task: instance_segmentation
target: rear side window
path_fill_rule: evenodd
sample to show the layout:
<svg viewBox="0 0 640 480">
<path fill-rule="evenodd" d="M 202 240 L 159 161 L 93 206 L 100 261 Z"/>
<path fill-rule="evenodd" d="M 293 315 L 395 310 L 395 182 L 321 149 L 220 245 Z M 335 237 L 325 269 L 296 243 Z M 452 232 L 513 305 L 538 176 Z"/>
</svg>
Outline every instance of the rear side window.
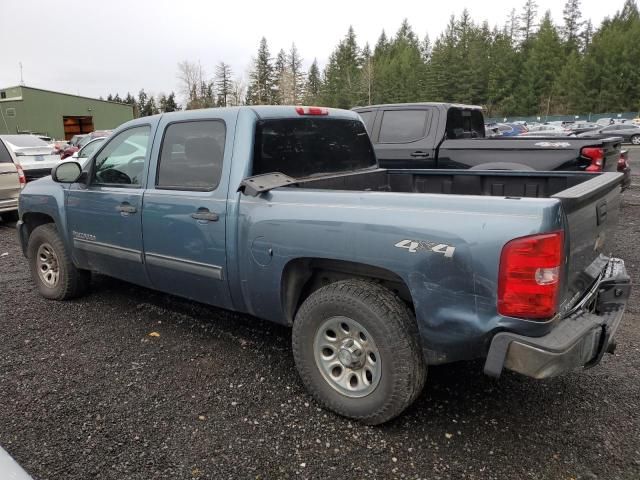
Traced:
<svg viewBox="0 0 640 480">
<path fill-rule="evenodd" d="M 253 175 L 275 172 L 280 172 L 295 178 L 301 178 L 313 175 L 346 172 L 376 166 L 376 159 L 370 140 L 361 120 L 324 118 L 289 118 L 264 120 L 257 122 L 253 167 Z"/>
<path fill-rule="evenodd" d="M 11 163 L 13 162 L 12 157 L 11 157 L 9 152 L 3 142 L 0 139 L 0 163 Z"/>
<path fill-rule="evenodd" d="M 386 110 L 383 114 L 378 143 L 410 143 L 424 138 L 426 129 L 427 121 L 430 114 L 429 110 Z"/>
<path fill-rule="evenodd" d="M 226 130 L 224 122 L 220 120 L 208 120 L 204 121 L 181 122 L 169 125 L 166 130 L 162 145 L 156 185 L 160 189 L 211 191 L 216 189 L 220 181 L 222 170 Z"/>
</svg>

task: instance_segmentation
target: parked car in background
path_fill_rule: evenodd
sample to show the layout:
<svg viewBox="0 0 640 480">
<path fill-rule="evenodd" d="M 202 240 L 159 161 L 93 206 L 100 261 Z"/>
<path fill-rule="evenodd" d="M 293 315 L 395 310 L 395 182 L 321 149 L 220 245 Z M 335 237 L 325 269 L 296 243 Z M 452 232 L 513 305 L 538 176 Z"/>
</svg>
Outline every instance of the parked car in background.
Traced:
<svg viewBox="0 0 640 480">
<path fill-rule="evenodd" d="M 640 125 L 640 117 L 638 117 L 631 120 L 631 123 L 635 125 Z"/>
<path fill-rule="evenodd" d="M 61 155 L 61 159 L 65 159 L 72 156 L 76 152 L 85 145 L 92 140 L 96 138 L 100 138 L 107 137 L 111 132 L 111 130 L 98 130 L 85 135 L 73 145 L 70 144 L 67 148 L 64 149 Z"/>
<path fill-rule="evenodd" d="M 613 118 L 609 117 L 605 117 L 603 118 L 597 119 L 595 123 L 600 126 L 606 126 L 615 123 Z"/>
<path fill-rule="evenodd" d="M 18 219 L 18 199 L 21 189 L 25 186 L 26 180 L 22 168 L 16 164 L 14 155 L 10 149 L 0 139 L 0 215 L 4 221 L 14 221 Z"/>
<path fill-rule="evenodd" d="M 528 131 L 521 134 L 521 136 L 569 136 L 573 134 L 573 132 L 567 128 L 556 124 L 542 124 L 528 127 Z"/>
<path fill-rule="evenodd" d="M 568 128 L 576 135 L 587 131 L 591 131 L 596 129 L 601 128 L 601 126 L 595 123 L 587 122 L 583 122 L 585 123 L 575 123 L 569 126 Z"/>
<path fill-rule="evenodd" d="M 492 123 L 488 124 L 485 124 L 485 136 L 489 138 L 492 137 L 500 136 L 500 131 L 497 123 Z"/>
<path fill-rule="evenodd" d="M 498 123 L 498 129 L 500 133 L 500 136 L 507 136 L 505 137 L 513 136 L 517 136 L 528 131 L 527 127 L 525 125 L 517 123 Z"/>
<path fill-rule="evenodd" d="M 75 135 L 69 140 L 68 144 L 71 146 L 77 146 L 80 141 L 87 135 L 85 134 L 77 134 L 79 135 Z"/>
<path fill-rule="evenodd" d="M 615 172 L 619 167 L 621 139 L 586 139 L 573 136 L 502 136 L 487 138 L 484 131 L 484 118 L 481 106 L 426 102 L 422 103 L 376 105 L 355 108 L 367 126 L 380 166 L 384 168 L 405 169 L 447 169 L 557 171 L 575 170 L 594 173 L 604 171 Z M 621 170 L 625 175 L 623 186 L 628 186 L 632 180 L 630 174 Z"/>
<path fill-rule="evenodd" d="M 0 138 L 4 143 L 15 155 L 16 163 L 22 167 L 27 181 L 31 181 L 35 179 L 50 175 L 51 169 L 60 162 L 60 156 L 56 155 L 52 146 L 33 135 L 16 134 L 14 135 L 0 135 Z"/>
<path fill-rule="evenodd" d="M 87 143 L 79 150 L 72 154 L 71 159 L 84 160 L 92 156 L 102 144 L 107 137 L 99 137 L 91 140 Z"/>
<path fill-rule="evenodd" d="M 595 130 L 585 132 L 577 135 L 582 138 L 596 138 L 621 137 L 625 143 L 631 143 L 635 145 L 640 145 L 640 126 L 629 123 L 622 124 L 614 124 Z"/>
</svg>

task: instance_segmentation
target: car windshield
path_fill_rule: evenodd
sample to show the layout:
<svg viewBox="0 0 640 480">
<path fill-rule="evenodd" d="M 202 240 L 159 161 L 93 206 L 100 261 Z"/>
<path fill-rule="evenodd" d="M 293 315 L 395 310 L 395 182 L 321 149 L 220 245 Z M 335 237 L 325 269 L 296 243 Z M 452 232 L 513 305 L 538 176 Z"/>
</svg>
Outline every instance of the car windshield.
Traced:
<svg viewBox="0 0 640 480">
<path fill-rule="evenodd" d="M 48 144 L 39 138 L 33 135 L 6 135 L 1 138 L 13 146 L 21 148 L 26 147 L 48 147 Z"/>
<path fill-rule="evenodd" d="M 353 119 L 317 118 L 303 118 L 262 120 L 257 123 L 253 170 L 253 175 L 275 172 L 280 172 L 292 177 L 298 178 L 322 174 L 344 172 L 373 167 L 377 164 L 373 148 L 362 121 Z"/>
</svg>

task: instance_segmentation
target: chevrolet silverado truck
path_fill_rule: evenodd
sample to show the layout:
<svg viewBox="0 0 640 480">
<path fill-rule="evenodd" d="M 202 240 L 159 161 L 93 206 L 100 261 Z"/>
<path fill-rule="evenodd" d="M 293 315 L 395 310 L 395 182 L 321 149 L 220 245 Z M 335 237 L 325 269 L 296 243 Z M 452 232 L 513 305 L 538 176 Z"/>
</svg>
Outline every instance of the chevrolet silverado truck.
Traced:
<svg viewBox="0 0 640 480">
<path fill-rule="evenodd" d="M 442 103 L 402 104 L 378 105 L 354 108 L 364 121 L 370 134 L 380 166 L 385 168 L 432 169 L 518 170 L 533 171 L 584 171 L 588 172 L 617 171 L 625 174 L 623 187 L 627 188 L 631 182 L 631 173 L 626 156 L 621 155 L 622 138 L 612 133 L 609 137 L 587 138 L 534 135 L 523 137 L 486 137 L 482 108 L 478 106 Z"/>
<path fill-rule="evenodd" d="M 75 162 L 60 163 L 50 177 L 28 183 L 20 197 L 19 239 L 37 289 L 46 298 L 63 301 L 87 292 L 92 271 L 196 301 L 291 326 L 293 356 L 304 385 L 322 405 L 342 415 L 375 425 L 395 417 L 414 401 L 423 387 L 428 366 L 483 357 L 485 373 L 498 378 L 505 368 L 535 378 L 550 377 L 575 368 L 594 366 L 612 349 L 631 286 L 623 261 L 609 254 L 619 210 L 622 173 L 477 171 L 471 170 L 401 170 L 380 168 L 364 125 L 355 112 L 315 107 L 259 106 L 185 111 L 136 119 L 118 128 L 83 166 Z"/>
</svg>

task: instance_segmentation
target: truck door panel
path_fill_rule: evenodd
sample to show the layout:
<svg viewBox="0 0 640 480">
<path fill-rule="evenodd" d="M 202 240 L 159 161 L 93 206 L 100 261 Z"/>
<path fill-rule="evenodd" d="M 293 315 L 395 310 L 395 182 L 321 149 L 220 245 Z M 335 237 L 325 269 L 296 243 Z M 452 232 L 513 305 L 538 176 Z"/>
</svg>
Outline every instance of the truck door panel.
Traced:
<svg viewBox="0 0 640 480">
<path fill-rule="evenodd" d="M 142 237 L 141 220 L 143 189 L 152 129 L 149 124 L 124 130 L 106 142 L 95 158 L 95 165 L 89 185 L 74 184 L 69 189 L 66 201 L 67 222 L 73 241 L 74 256 L 80 266 L 142 285 L 148 284 L 142 258 Z"/>
<path fill-rule="evenodd" d="M 147 272 L 154 288 L 212 305 L 231 308 L 231 303 L 226 280 L 226 246 L 225 242 L 227 181 L 228 174 L 223 177 L 223 171 L 229 172 L 223 161 L 225 153 L 226 124 L 221 118 L 169 123 L 161 120 L 160 131 L 165 131 L 158 149 L 158 164 L 153 170 L 145 194 L 142 220 L 144 243 L 144 255 Z"/>
</svg>

